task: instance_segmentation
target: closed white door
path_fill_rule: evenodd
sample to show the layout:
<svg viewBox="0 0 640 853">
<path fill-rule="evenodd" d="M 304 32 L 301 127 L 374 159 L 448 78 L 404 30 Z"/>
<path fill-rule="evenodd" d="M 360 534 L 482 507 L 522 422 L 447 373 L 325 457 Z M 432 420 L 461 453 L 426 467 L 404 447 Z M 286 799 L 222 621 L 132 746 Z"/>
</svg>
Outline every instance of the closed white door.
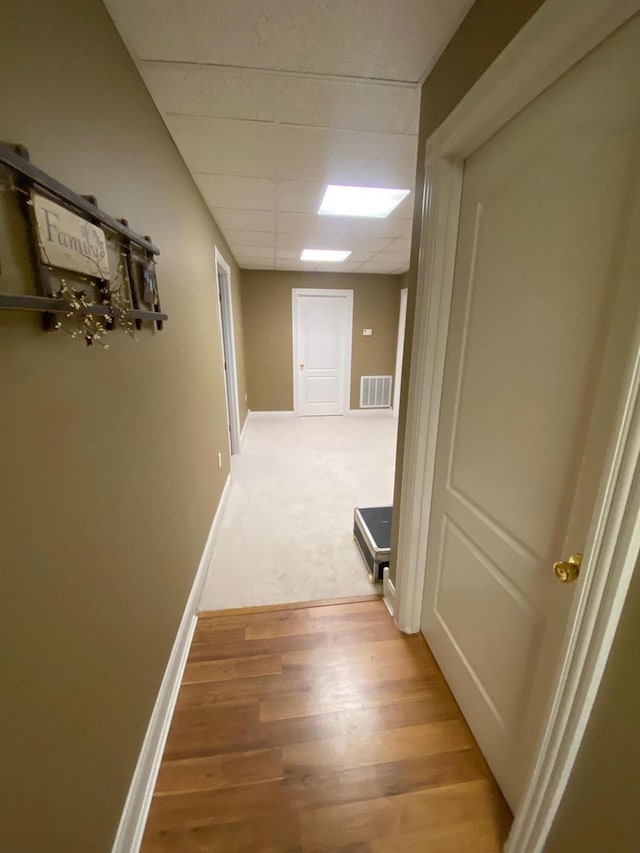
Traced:
<svg viewBox="0 0 640 853">
<path fill-rule="evenodd" d="M 565 586 L 554 576 L 553 563 L 584 551 L 638 309 L 640 289 L 640 20 L 635 19 L 583 60 L 466 161 L 428 547 L 422 629 L 511 808 L 517 808 L 531 764 L 562 647 L 569 608 L 581 580 Z"/>
<path fill-rule="evenodd" d="M 351 338 L 353 290 L 342 290 L 293 289 L 294 392 L 294 409 L 300 415 L 342 415 L 349 407 Z"/>
</svg>

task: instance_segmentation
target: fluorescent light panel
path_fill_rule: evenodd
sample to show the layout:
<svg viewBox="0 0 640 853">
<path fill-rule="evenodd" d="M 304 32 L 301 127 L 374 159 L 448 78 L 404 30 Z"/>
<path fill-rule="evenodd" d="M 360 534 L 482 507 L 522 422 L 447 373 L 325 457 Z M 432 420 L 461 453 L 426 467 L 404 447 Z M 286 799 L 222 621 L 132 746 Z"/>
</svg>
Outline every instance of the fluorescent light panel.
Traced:
<svg viewBox="0 0 640 853">
<path fill-rule="evenodd" d="M 343 262 L 351 253 L 351 251 L 343 250 L 306 249 L 303 249 L 301 256 L 301 261 L 324 262 Z"/>
<path fill-rule="evenodd" d="M 410 190 L 404 189 L 381 188 L 335 185 L 328 185 L 318 213 L 322 215 L 348 216 L 380 218 L 387 217 L 396 206 L 409 194 Z"/>
</svg>

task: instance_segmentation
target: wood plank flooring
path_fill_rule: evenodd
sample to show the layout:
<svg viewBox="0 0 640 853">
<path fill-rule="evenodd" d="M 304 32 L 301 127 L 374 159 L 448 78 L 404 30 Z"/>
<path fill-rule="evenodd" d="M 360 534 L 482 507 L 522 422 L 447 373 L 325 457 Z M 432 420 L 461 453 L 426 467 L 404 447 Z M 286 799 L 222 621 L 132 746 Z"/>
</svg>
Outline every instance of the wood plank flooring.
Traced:
<svg viewBox="0 0 640 853">
<path fill-rule="evenodd" d="M 310 853 L 315 850 L 348 853 L 498 853 L 505 839 L 512 817 L 422 637 L 402 635 L 395 627 L 382 601 L 378 597 L 350 602 L 204 614 L 199 619 L 156 786 L 142 847 L 144 853 Z"/>
</svg>

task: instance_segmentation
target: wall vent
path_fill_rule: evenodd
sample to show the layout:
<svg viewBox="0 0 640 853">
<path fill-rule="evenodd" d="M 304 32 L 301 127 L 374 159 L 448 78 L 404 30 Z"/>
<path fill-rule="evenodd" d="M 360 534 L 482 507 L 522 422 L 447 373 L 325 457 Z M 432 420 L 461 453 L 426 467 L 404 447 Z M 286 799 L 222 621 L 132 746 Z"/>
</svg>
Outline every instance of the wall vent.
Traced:
<svg viewBox="0 0 640 853">
<path fill-rule="evenodd" d="M 360 390 L 360 408 L 389 408 L 391 404 L 391 394 L 392 376 L 362 376 Z"/>
</svg>

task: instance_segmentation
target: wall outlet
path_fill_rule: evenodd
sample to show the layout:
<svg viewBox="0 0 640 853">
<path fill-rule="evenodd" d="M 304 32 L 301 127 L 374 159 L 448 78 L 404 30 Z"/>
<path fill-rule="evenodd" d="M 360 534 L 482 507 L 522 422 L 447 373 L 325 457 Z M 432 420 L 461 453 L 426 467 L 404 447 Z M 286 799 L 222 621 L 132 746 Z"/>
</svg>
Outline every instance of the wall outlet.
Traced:
<svg viewBox="0 0 640 853">
<path fill-rule="evenodd" d="M 222 453 L 220 452 L 218 452 L 218 467 L 221 468 L 222 468 Z"/>
<path fill-rule="evenodd" d="M 369 328 L 366 328 L 362 330 L 363 337 L 364 336 L 372 336 L 373 332 L 373 330 Z"/>
</svg>

